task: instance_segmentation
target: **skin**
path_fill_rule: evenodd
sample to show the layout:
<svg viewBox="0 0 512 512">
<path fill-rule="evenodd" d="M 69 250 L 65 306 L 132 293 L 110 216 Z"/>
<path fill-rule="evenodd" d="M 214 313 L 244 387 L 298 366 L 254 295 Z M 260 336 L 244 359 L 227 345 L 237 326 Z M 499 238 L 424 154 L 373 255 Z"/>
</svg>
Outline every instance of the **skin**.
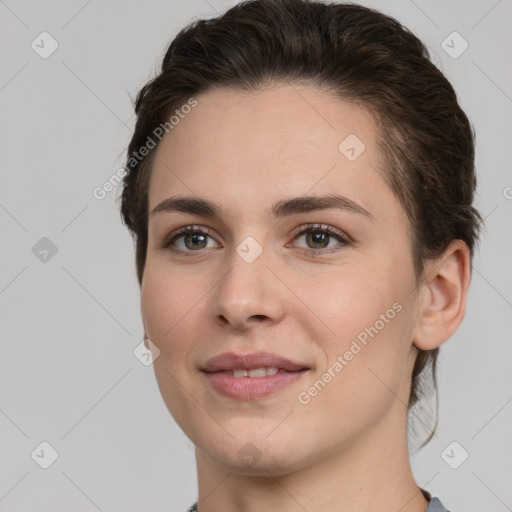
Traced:
<svg viewBox="0 0 512 512">
<path fill-rule="evenodd" d="M 426 277 L 416 289 L 406 212 L 377 170 L 382 165 L 373 120 L 365 110 L 308 85 L 277 84 L 246 95 L 227 89 L 212 90 L 197 97 L 198 105 L 164 138 L 155 155 L 149 191 L 149 210 L 170 196 L 195 196 L 217 202 L 223 210 L 220 219 L 182 212 L 160 212 L 149 218 L 147 259 L 141 290 L 141 309 L 146 335 L 161 351 L 153 366 L 161 394 L 173 418 L 195 445 L 200 512 L 277 510 L 285 512 L 343 511 L 422 512 L 428 505 L 413 477 L 408 458 L 406 427 L 411 374 L 418 348 L 433 349 L 450 337 L 463 319 L 470 276 L 470 257 L 467 245 L 454 239 L 440 259 L 426 262 Z M 210 358 L 224 352 L 249 353 L 260 350 L 274 352 L 309 366 L 301 381 L 260 400 L 234 400 L 213 390 L 199 368 Z M 344 195 L 367 210 L 373 218 L 345 210 L 332 209 L 295 214 L 271 220 L 265 213 L 278 200 L 307 195 L 335 194 Z M 397 302 L 403 307 L 306 405 L 299 402 L 298 393 L 308 389 L 348 350 L 358 334 L 374 324 Z M 179 238 L 174 245 L 190 256 L 160 246 L 169 233 L 191 224 L 211 229 L 206 239 Z M 349 239 L 346 245 L 333 235 L 322 242 L 293 231 L 309 223 L 330 225 Z M 366 148 L 355 161 L 349 161 L 337 147 L 350 134 L 356 134 Z M 257 241 L 263 252 L 250 264 L 235 251 L 248 235 Z M 253 461 L 238 457 L 252 443 Z"/>
</svg>

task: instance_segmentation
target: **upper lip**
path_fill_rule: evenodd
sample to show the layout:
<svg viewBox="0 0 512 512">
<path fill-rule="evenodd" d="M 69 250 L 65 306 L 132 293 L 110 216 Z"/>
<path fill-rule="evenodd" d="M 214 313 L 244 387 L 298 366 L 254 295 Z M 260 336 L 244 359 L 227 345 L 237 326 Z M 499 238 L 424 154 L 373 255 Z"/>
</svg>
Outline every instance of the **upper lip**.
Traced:
<svg viewBox="0 0 512 512">
<path fill-rule="evenodd" d="M 292 361 L 282 356 L 268 352 L 258 352 L 247 354 L 239 354 L 230 352 L 220 354 L 209 359 L 201 370 L 208 372 L 216 372 L 226 370 L 240 370 L 244 369 L 249 370 L 264 367 L 274 367 L 279 369 L 283 369 L 287 371 L 296 371 L 308 368 L 305 365 Z"/>
</svg>

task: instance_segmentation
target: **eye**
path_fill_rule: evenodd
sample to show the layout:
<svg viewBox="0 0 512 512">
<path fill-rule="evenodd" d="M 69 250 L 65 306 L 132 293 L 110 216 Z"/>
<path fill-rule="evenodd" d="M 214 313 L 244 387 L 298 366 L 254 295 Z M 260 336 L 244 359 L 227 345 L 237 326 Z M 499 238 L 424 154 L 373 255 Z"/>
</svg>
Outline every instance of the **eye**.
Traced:
<svg viewBox="0 0 512 512">
<path fill-rule="evenodd" d="M 188 255 L 192 252 L 211 247 L 216 247 L 216 244 L 208 246 L 208 238 L 212 239 L 209 235 L 210 229 L 202 226 L 186 226 L 171 233 L 163 242 L 161 246 L 162 249 L 168 249 Z"/>
<path fill-rule="evenodd" d="M 296 234 L 294 240 L 304 237 L 307 245 L 307 246 L 315 250 L 305 251 L 305 254 L 311 256 L 315 256 L 319 254 L 331 253 L 339 250 L 350 243 L 349 239 L 341 232 L 327 225 L 315 224 L 310 224 L 301 228 Z M 340 243 L 333 246 L 329 247 L 329 243 L 333 238 L 337 239 Z"/>
<path fill-rule="evenodd" d="M 294 240 L 304 237 L 310 250 L 304 251 L 304 254 L 311 256 L 317 256 L 323 254 L 336 252 L 350 243 L 349 238 L 340 231 L 327 225 L 317 224 L 309 224 L 302 227 L 295 233 Z M 183 226 L 165 238 L 161 245 L 161 249 L 168 249 L 181 254 L 188 256 L 203 249 L 218 247 L 218 245 L 210 235 L 210 229 L 197 225 Z M 329 245 L 333 238 L 338 240 L 339 244 Z M 208 238 L 214 241 L 213 245 L 208 245 Z"/>
</svg>

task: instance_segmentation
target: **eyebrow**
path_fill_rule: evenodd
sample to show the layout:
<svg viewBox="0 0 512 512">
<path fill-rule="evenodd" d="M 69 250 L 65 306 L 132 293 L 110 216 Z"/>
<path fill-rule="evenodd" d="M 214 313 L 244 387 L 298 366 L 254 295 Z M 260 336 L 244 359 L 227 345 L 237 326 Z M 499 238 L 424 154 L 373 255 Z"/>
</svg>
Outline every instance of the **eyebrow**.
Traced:
<svg viewBox="0 0 512 512">
<path fill-rule="evenodd" d="M 375 220 L 371 213 L 355 202 L 346 197 L 337 195 L 327 195 L 325 196 L 304 196 L 281 200 L 275 203 L 266 213 L 271 219 L 282 218 L 290 215 L 330 209 L 337 209 L 362 215 L 373 221 Z M 195 214 L 206 217 L 215 218 L 222 218 L 222 210 L 220 206 L 213 202 L 202 198 L 192 197 L 175 196 L 166 199 L 159 203 L 151 212 L 150 217 L 162 212 L 177 212 Z"/>
</svg>

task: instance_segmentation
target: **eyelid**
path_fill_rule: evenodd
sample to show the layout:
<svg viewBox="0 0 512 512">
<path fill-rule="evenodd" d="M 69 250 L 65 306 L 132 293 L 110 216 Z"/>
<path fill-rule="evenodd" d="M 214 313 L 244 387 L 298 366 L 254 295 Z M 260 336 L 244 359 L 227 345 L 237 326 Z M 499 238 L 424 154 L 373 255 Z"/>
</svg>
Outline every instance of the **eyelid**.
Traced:
<svg viewBox="0 0 512 512">
<path fill-rule="evenodd" d="M 172 231 L 165 237 L 159 246 L 162 249 L 169 249 L 176 240 L 184 235 L 191 233 L 198 233 L 211 238 L 214 239 L 211 233 L 214 231 L 210 228 L 202 225 L 195 224 L 183 226 Z M 183 251 L 176 249 L 176 251 L 181 253 L 186 252 L 195 252 L 193 251 Z"/>
<path fill-rule="evenodd" d="M 302 225 L 292 231 L 292 235 L 294 238 L 310 231 L 317 230 L 321 232 L 325 232 L 332 236 L 334 235 L 347 242 L 351 242 L 353 241 L 351 237 L 343 231 L 328 224 L 316 223 L 307 223 L 309 224 Z"/>
<path fill-rule="evenodd" d="M 298 238 L 311 232 L 318 232 L 326 234 L 331 238 L 338 239 L 338 243 L 334 246 L 317 249 L 313 249 L 305 247 L 300 247 L 303 255 L 313 258 L 336 254 L 346 248 L 353 245 L 353 241 L 351 237 L 346 234 L 342 231 L 330 225 L 315 223 L 301 226 L 294 231 L 292 243 Z M 286 244 L 286 247 L 290 247 L 290 244 Z"/>
</svg>

